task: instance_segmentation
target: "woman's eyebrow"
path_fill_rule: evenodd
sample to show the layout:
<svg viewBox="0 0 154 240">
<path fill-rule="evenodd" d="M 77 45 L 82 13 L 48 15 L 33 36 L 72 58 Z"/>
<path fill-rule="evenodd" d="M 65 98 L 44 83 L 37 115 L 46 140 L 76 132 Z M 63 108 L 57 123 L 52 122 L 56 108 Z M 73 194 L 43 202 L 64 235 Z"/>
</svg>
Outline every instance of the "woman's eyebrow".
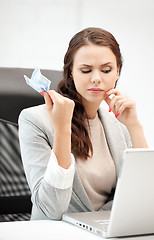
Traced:
<svg viewBox="0 0 154 240">
<path fill-rule="evenodd" d="M 103 64 L 102 63 L 101 67 L 104 66 L 111 64 L 113 63 L 109 62 L 108 62 Z"/>
<path fill-rule="evenodd" d="M 85 64 L 81 64 L 78 66 L 82 67 L 80 66 L 85 67 L 92 67 L 92 65 Z M 101 64 L 101 68 L 102 67 L 113 63 L 110 62 L 106 62 L 108 63 Z"/>
<path fill-rule="evenodd" d="M 80 64 L 79 66 L 92 67 L 92 65 L 84 64 Z"/>
</svg>

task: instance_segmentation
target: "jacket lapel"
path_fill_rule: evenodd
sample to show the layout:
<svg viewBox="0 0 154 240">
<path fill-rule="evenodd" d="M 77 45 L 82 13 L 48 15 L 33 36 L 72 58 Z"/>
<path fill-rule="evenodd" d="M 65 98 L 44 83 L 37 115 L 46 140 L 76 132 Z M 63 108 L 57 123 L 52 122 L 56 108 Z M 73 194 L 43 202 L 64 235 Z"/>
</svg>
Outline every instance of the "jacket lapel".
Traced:
<svg viewBox="0 0 154 240">
<path fill-rule="evenodd" d="M 119 175 L 119 172 L 122 158 L 124 150 L 127 148 L 126 140 L 121 127 L 121 123 L 115 118 L 110 116 L 113 113 L 109 113 L 102 109 L 99 109 L 99 115 L 104 128 L 104 130 L 106 137 L 108 145 L 110 151 L 116 166 L 117 176 Z"/>
<path fill-rule="evenodd" d="M 75 194 L 79 201 L 78 202 L 78 204 L 80 204 L 79 202 L 80 201 L 82 206 L 80 207 L 84 210 L 82 211 L 94 211 L 94 209 L 88 196 L 84 188 L 78 173 L 78 171 L 76 167 L 75 172 L 73 187 L 73 190 Z"/>
</svg>

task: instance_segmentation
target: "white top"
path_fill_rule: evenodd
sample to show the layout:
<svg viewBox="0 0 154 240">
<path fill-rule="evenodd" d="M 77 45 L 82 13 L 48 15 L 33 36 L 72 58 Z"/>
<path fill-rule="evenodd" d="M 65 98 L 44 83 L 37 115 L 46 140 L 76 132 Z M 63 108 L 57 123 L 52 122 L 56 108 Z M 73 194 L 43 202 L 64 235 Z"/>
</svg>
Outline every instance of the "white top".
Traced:
<svg viewBox="0 0 154 240">
<path fill-rule="evenodd" d="M 93 157 L 86 160 L 77 158 L 76 161 L 77 166 L 80 177 L 84 187 L 90 199 L 93 206 L 96 211 L 104 205 L 108 199 L 112 190 L 112 188 L 115 188 L 116 182 L 116 172 L 115 165 L 108 147 L 103 127 L 101 122 L 97 113 L 97 115 L 94 119 L 90 120 L 89 121 L 89 126 L 90 128 L 89 133 L 93 147 Z"/>
<path fill-rule="evenodd" d="M 51 155 L 50 159 L 48 163 L 48 166 L 45 173 L 44 178 L 48 184 L 49 184 L 54 187 L 58 189 L 66 189 L 72 186 L 75 169 L 75 160 L 73 154 L 71 154 L 72 162 L 69 168 L 67 169 L 65 169 L 58 165 L 58 162 L 55 154 L 52 149 L 51 151 Z"/>
</svg>

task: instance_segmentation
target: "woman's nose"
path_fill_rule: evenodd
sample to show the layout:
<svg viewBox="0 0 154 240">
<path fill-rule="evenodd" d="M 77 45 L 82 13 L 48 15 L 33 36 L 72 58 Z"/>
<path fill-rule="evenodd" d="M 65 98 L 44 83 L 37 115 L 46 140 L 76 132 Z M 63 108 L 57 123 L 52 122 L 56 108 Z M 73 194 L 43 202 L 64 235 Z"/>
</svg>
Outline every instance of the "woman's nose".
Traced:
<svg viewBox="0 0 154 240">
<path fill-rule="evenodd" d="M 91 82 L 93 83 L 96 83 L 97 84 L 101 82 L 101 77 L 99 73 L 97 72 L 93 73 L 93 74 L 91 78 Z"/>
</svg>

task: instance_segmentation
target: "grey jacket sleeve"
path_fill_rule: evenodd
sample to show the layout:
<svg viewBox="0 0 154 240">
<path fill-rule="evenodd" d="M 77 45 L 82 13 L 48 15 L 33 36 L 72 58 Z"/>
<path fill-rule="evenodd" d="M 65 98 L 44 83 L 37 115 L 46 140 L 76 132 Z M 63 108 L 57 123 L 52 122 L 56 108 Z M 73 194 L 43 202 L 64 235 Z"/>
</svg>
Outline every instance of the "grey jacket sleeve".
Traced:
<svg viewBox="0 0 154 240">
<path fill-rule="evenodd" d="M 31 190 L 32 195 L 32 199 L 33 205 L 31 219 L 34 220 L 49 219 L 60 220 L 63 213 L 67 211 L 70 201 L 72 193 L 72 185 L 65 189 L 59 189 L 54 187 L 46 181 L 44 177 L 48 164 L 51 155 L 51 151 L 53 142 L 53 130 L 50 125 L 49 134 L 45 131 L 42 120 L 42 116 L 39 115 L 39 111 L 36 111 L 35 108 L 30 108 L 22 111 L 19 117 L 19 137 L 21 152 L 21 154 L 27 180 Z"/>
</svg>

